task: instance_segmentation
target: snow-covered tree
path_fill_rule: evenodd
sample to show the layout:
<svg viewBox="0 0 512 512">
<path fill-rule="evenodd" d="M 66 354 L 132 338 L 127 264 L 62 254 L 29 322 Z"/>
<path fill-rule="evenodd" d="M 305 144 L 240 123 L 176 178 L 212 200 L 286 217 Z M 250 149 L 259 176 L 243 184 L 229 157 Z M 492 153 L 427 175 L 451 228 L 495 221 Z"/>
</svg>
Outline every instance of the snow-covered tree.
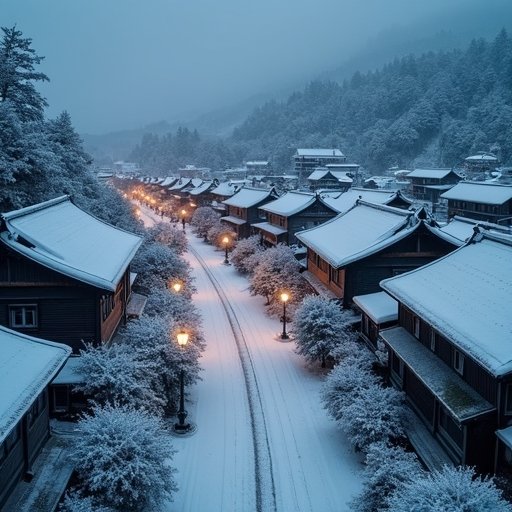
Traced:
<svg viewBox="0 0 512 512">
<path fill-rule="evenodd" d="M 207 206 L 197 208 L 191 218 L 190 223 L 196 230 L 199 235 L 206 238 L 210 229 L 214 226 L 219 224 L 220 215 L 212 208 Z"/>
<path fill-rule="evenodd" d="M 386 443 L 373 443 L 368 449 L 365 460 L 365 467 L 363 477 L 363 489 L 351 502 L 351 509 L 355 512 L 378 512 L 388 510 L 386 500 L 405 483 L 422 477 L 424 472 L 416 454 L 405 451 L 401 446 L 393 446 Z"/>
<path fill-rule="evenodd" d="M 394 512 L 408 512 L 412 511 L 425 512 L 508 512 L 512 511 L 512 505 L 503 499 L 501 491 L 496 487 L 492 479 L 477 476 L 473 468 L 445 466 L 442 470 L 426 474 L 421 478 L 416 478 L 400 487 L 396 491 L 387 501 L 388 508 Z"/>
<path fill-rule="evenodd" d="M 377 442 L 386 442 L 390 440 L 396 440 L 405 436 L 404 427 L 406 419 L 403 393 L 389 387 L 383 387 L 379 382 L 373 382 L 362 390 L 353 390 L 349 395 L 350 400 L 346 404 L 342 415 L 338 422 L 341 429 L 346 433 L 354 447 L 359 450 L 366 451 L 371 444 Z"/>
<path fill-rule="evenodd" d="M 92 496 L 86 496 L 78 490 L 73 490 L 67 492 L 62 503 L 57 510 L 60 512 L 115 512 L 113 508 L 97 504 L 97 503 Z"/>
<path fill-rule="evenodd" d="M 147 230 L 147 236 L 150 241 L 157 242 L 175 251 L 179 255 L 183 254 L 187 249 L 187 241 L 185 233 L 181 230 L 167 223 L 159 222 Z"/>
<path fill-rule="evenodd" d="M 155 381 L 157 366 L 155 362 L 149 361 L 140 362 L 125 344 L 113 344 L 108 346 L 102 345 L 95 347 L 89 345 L 82 351 L 78 363 L 78 371 L 83 377 L 82 382 L 75 387 L 98 404 L 103 405 L 108 403 L 112 404 L 129 405 L 136 409 L 144 409 L 156 415 L 161 415 L 166 402 L 163 397 L 158 395 L 155 391 L 156 385 Z"/>
<path fill-rule="evenodd" d="M 132 270 L 138 274 L 138 278 L 136 284 L 147 293 L 158 287 L 163 288 L 168 286 L 175 281 L 180 281 L 183 285 L 184 293 L 192 293 L 195 291 L 192 284 L 192 278 L 190 274 L 190 267 L 175 251 L 159 243 L 152 243 L 148 241 L 140 248 L 132 262 Z"/>
<path fill-rule="evenodd" d="M 138 511 L 153 507 L 159 509 L 165 499 L 169 499 L 177 489 L 173 475 L 175 471 L 168 462 L 173 458 L 174 451 L 169 436 L 160 420 L 144 411 L 122 406 L 117 407 L 107 405 L 103 407 L 95 407 L 92 415 L 86 415 L 77 425 L 78 434 L 71 447 L 71 456 L 85 493 L 93 496 L 102 505 L 122 510 Z"/>
<path fill-rule="evenodd" d="M 338 304 L 331 300 L 318 296 L 311 295 L 304 298 L 302 302 L 295 311 L 294 318 L 291 328 L 297 347 L 297 352 L 308 360 L 313 361 L 321 360 L 324 368 L 327 356 L 342 343 L 355 341 L 357 335 L 344 324 L 345 316 Z"/>
<path fill-rule="evenodd" d="M 223 240 L 226 236 L 230 241 L 231 245 L 235 239 L 236 241 L 236 233 L 227 225 L 219 221 L 210 228 L 207 233 L 207 238 L 210 243 L 215 246 L 220 248 L 224 248 Z"/>
<path fill-rule="evenodd" d="M 259 254 L 265 250 L 260 241 L 258 234 L 247 238 L 238 240 L 231 254 L 230 261 L 240 273 L 246 274 L 251 273 L 255 266 L 254 260 Z"/>
<path fill-rule="evenodd" d="M 259 255 L 251 260 L 257 263 L 250 280 L 251 284 L 251 292 L 256 295 L 263 295 L 267 300 L 267 304 L 271 305 L 279 302 L 279 294 L 285 290 L 289 295 L 291 305 L 299 303 L 304 296 L 305 292 L 305 282 L 299 272 L 300 266 L 295 257 L 292 249 L 284 244 L 278 244 L 275 246 L 257 254 Z M 279 313 L 280 309 L 278 307 L 275 312 Z"/>
<path fill-rule="evenodd" d="M 204 347 L 204 341 L 201 330 L 195 325 L 191 325 L 184 322 L 173 321 L 170 316 L 161 317 L 144 315 L 139 319 L 129 323 L 123 333 L 123 341 L 133 352 L 136 359 L 150 366 L 155 365 L 153 385 L 156 394 L 166 397 L 171 408 L 178 396 L 179 378 L 182 369 L 187 385 L 195 382 L 199 377 L 200 366 L 198 360 Z M 186 347 L 178 346 L 176 335 L 181 331 L 186 331 L 189 335 L 189 341 Z"/>
<path fill-rule="evenodd" d="M 3 35 L 0 45 L 0 102 L 9 101 L 13 106 L 21 122 L 32 121 L 42 121 L 44 108 L 48 105 L 46 101 L 36 89 L 34 83 L 49 80 L 45 74 L 35 70 L 44 58 L 37 55 L 31 45 L 33 41 L 29 38 L 24 38 L 22 32 L 15 27 L 10 28 L 2 27 Z"/>
</svg>

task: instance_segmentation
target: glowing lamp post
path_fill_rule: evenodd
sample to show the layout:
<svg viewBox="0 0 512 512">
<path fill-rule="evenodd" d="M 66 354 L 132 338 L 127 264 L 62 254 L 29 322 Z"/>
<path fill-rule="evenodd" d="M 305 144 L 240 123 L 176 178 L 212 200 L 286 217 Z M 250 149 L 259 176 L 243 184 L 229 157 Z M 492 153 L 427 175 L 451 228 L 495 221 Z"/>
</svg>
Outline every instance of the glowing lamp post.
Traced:
<svg viewBox="0 0 512 512">
<path fill-rule="evenodd" d="M 179 433 L 187 433 L 190 429 L 190 424 L 186 422 L 187 413 L 184 406 L 184 372 L 183 368 L 180 372 L 180 399 L 179 410 L 177 414 L 178 422 L 174 426 L 174 430 Z M 187 345 L 189 336 L 187 332 L 179 332 L 177 335 L 177 341 L 179 346 L 183 349 Z"/>
<path fill-rule="evenodd" d="M 173 284 L 172 285 L 173 290 L 177 293 L 179 293 L 180 292 L 182 288 L 182 284 L 178 281 Z"/>
<path fill-rule="evenodd" d="M 183 232 L 185 232 L 185 219 L 186 213 L 187 213 L 185 209 L 183 209 L 181 210 L 182 222 Z"/>
<path fill-rule="evenodd" d="M 289 295 L 286 293 L 281 293 L 280 298 L 283 304 L 283 330 L 281 335 L 281 339 L 286 340 L 284 339 L 289 339 L 289 337 L 286 331 L 286 303 L 287 303 L 289 299 Z"/>
<path fill-rule="evenodd" d="M 223 245 L 224 243 L 225 251 L 225 257 L 224 264 L 229 265 L 228 254 L 228 249 L 229 239 L 226 235 L 222 240 Z"/>
</svg>

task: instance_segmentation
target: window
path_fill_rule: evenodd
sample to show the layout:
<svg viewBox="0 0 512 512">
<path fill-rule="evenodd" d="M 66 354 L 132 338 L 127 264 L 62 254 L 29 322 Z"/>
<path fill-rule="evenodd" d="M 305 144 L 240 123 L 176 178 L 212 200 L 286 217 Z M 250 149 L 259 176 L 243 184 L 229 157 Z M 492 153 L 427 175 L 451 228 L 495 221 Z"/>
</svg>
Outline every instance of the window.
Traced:
<svg viewBox="0 0 512 512">
<path fill-rule="evenodd" d="M 37 311 L 37 305 L 32 304 L 22 305 L 9 305 L 9 315 L 10 327 L 15 328 L 37 328 L 38 324 Z"/>
<path fill-rule="evenodd" d="M 463 449 L 464 439 L 464 432 L 462 426 L 459 426 L 442 406 L 441 406 L 439 410 L 439 415 L 438 420 L 439 430 L 442 435 L 443 439 L 447 440 L 450 444 L 456 448 L 456 451 Z"/>
<path fill-rule="evenodd" d="M 413 331 L 414 335 L 418 340 L 420 336 L 420 321 L 419 317 L 414 316 L 413 319 Z"/>
<path fill-rule="evenodd" d="M 460 352 L 458 350 L 454 349 L 453 356 L 453 366 L 456 371 L 461 375 L 463 375 L 464 365 L 464 355 Z"/>
<path fill-rule="evenodd" d="M 430 334 L 430 350 L 433 352 L 435 352 L 436 348 L 436 333 L 434 329 L 431 329 Z"/>
<path fill-rule="evenodd" d="M 66 385 L 52 385 L 53 391 L 53 406 L 55 412 L 65 412 L 69 409 L 69 405 L 68 388 Z"/>
</svg>

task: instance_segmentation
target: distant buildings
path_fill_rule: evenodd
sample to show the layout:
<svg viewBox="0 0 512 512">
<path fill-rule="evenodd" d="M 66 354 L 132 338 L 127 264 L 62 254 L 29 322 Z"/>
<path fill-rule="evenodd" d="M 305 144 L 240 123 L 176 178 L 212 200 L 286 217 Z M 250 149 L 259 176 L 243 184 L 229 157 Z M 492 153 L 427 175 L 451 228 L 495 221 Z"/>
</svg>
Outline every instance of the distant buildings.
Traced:
<svg viewBox="0 0 512 512">
<path fill-rule="evenodd" d="M 412 196 L 416 199 L 422 201 L 429 201 L 433 203 L 438 203 L 440 195 L 448 190 L 461 180 L 461 177 L 450 169 L 416 169 L 405 176 L 410 182 L 410 191 Z"/>
<path fill-rule="evenodd" d="M 307 178 L 317 167 L 324 167 L 330 164 L 342 164 L 346 162 L 346 156 L 338 149 L 297 149 L 297 150 L 293 158 L 294 162 L 294 169 L 299 179 L 299 183 L 306 183 Z"/>
<path fill-rule="evenodd" d="M 482 176 L 487 172 L 495 170 L 499 163 L 499 159 L 493 154 L 484 152 L 480 152 L 475 155 L 470 156 L 464 159 L 464 167 L 467 175 L 467 179 L 474 179 Z"/>
</svg>

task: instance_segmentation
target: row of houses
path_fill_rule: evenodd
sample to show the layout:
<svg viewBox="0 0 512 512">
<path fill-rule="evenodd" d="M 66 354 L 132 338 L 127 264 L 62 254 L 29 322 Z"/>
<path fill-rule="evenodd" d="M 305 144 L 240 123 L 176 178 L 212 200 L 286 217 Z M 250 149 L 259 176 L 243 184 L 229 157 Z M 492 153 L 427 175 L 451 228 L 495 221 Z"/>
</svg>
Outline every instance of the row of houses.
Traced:
<svg viewBox="0 0 512 512">
<path fill-rule="evenodd" d="M 69 411 L 73 378 L 68 368 L 77 360 L 71 356 L 84 347 L 84 342 L 96 345 L 109 342 L 128 317 L 140 314 L 145 299 L 131 291 L 135 276 L 130 270 L 130 264 L 142 241 L 140 237 L 106 224 L 77 207 L 66 195 L 43 203 L 0 215 L 0 390 L 0 510 L 6 504 L 13 490 L 22 479 L 29 480 L 33 477 L 34 462 L 50 435 L 49 418 L 52 413 Z"/>
</svg>

